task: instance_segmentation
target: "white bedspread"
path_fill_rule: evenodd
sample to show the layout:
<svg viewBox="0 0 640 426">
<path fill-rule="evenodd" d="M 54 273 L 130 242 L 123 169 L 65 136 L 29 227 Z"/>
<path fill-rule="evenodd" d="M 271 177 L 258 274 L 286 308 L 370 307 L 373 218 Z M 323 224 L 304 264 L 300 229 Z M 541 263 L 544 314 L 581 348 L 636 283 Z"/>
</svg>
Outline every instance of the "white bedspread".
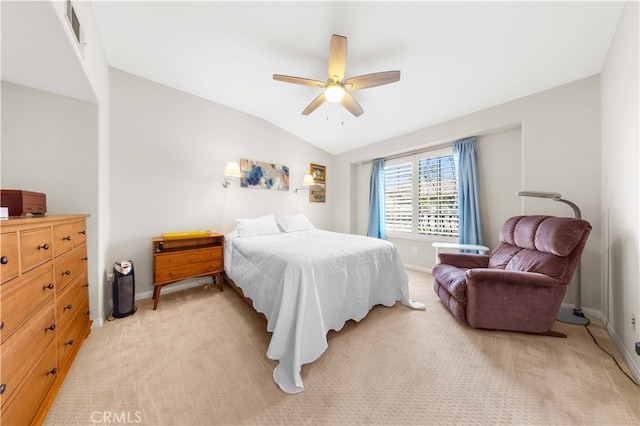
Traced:
<svg viewBox="0 0 640 426">
<path fill-rule="evenodd" d="M 397 300 L 412 308 L 423 309 L 423 305 L 408 299 L 408 277 L 398 250 L 392 243 L 374 238 L 316 230 L 243 238 L 239 238 L 237 232 L 226 235 L 225 243 L 225 272 L 253 303 L 255 309 L 265 315 L 268 321 L 268 331 L 273 332 L 267 353 L 268 358 L 280 361 L 273 374 L 274 380 L 285 393 L 297 393 L 304 389 L 300 372 L 301 366 L 318 358 L 327 348 L 326 336 L 329 330 L 340 330 L 348 319 L 359 321 L 377 304 L 392 306 Z"/>
</svg>

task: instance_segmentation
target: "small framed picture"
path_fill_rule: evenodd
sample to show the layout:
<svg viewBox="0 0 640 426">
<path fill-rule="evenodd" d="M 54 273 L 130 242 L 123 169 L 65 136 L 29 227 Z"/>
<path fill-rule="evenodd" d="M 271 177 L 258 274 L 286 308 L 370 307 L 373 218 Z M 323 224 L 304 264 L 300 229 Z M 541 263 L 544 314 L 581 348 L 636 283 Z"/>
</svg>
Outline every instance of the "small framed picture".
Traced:
<svg viewBox="0 0 640 426">
<path fill-rule="evenodd" d="M 311 202 L 322 203 L 326 202 L 326 183 L 318 182 L 316 180 L 315 184 L 309 187 L 309 201 Z"/>
<path fill-rule="evenodd" d="M 326 182 L 326 167 L 321 165 L 311 163 L 310 166 L 310 173 L 313 178 L 315 182 Z"/>
</svg>

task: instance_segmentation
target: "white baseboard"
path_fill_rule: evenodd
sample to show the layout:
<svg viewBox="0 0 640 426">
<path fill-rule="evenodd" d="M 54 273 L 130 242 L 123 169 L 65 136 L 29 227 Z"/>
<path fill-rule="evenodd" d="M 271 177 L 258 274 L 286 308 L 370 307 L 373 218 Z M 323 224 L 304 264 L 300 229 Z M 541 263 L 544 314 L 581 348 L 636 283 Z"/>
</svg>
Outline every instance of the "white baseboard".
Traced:
<svg viewBox="0 0 640 426">
<path fill-rule="evenodd" d="M 640 383 L 640 367 L 637 361 L 638 357 L 634 353 L 630 353 L 625 347 L 622 341 L 611 326 L 601 311 L 583 307 L 582 310 L 586 317 L 590 319 L 599 319 L 605 327 L 609 336 L 621 355 L 636 381 Z M 563 303 L 561 309 L 565 309 L 570 312 L 573 308 L 572 304 Z"/>
<path fill-rule="evenodd" d="M 200 286 L 204 286 L 205 284 L 194 279 L 190 279 L 182 282 L 163 287 L 161 293 L 162 294 L 168 294 L 174 292 L 183 290 L 194 287 Z M 150 298 L 153 296 L 153 290 L 147 290 L 135 294 L 135 300 L 140 300 Z"/>
<path fill-rule="evenodd" d="M 640 383 L 640 366 L 637 361 L 639 357 L 634 353 L 629 353 L 625 347 L 623 343 L 612 327 L 610 327 L 610 324 L 605 322 L 607 331 L 613 342 L 622 356 L 625 362 L 632 374 L 635 379 L 636 383 Z"/>
<path fill-rule="evenodd" d="M 190 279 L 180 283 L 165 287 L 162 290 L 162 294 L 166 294 L 190 288 L 204 285 L 205 284 L 194 279 Z M 104 314 L 106 318 L 98 318 L 93 320 L 92 329 L 102 327 L 107 317 L 111 314 L 113 307 L 112 299 L 111 301 L 110 297 L 105 306 Z M 135 301 L 150 298 L 153 296 L 153 290 L 146 290 L 135 294 Z"/>
<path fill-rule="evenodd" d="M 607 321 L 601 311 L 589 308 L 582 307 L 582 311 L 587 318 L 596 318 L 600 320 L 604 325 Z M 574 304 L 562 303 L 561 310 L 565 310 L 569 312 L 573 312 Z"/>
<path fill-rule="evenodd" d="M 415 265 L 405 264 L 405 268 L 408 269 L 422 272 L 431 273 L 431 268 L 428 268 L 420 266 Z"/>
</svg>

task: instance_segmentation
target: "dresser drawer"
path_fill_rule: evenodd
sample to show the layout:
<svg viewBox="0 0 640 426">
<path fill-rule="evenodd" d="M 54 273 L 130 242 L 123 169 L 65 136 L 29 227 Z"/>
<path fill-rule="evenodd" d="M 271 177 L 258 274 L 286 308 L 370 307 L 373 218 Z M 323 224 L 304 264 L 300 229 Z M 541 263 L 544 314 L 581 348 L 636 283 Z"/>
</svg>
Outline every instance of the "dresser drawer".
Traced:
<svg viewBox="0 0 640 426">
<path fill-rule="evenodd" d="M 213 261 L 195 263 L 160 269 L 156 269 L 155 283 L 161 283 L 181 280 L 186 278 L 214 274 L 223 270 L 223 260 L 215 260 Z"/>
<path fill-rule="evenodd" d="M 81 277 L 70 284 L 59 294 L 56 294 L 56 320 L 59 330 L 64 330 L 67 325 L 77 312 L 81 312 L 86 313 L 88 304 L 88 294 L 86 285 L 87 281 L 85 272 Z"/>
<path fill-rule="evenodd" d="M 169 253 L 158 255 L 155 258 L 157 268 L 169 268 L 196 263 L 218 260 L 222 260 L 222 247 L 213 247 L 204 249 L 192 250 L 179 253 Z"/>
<path fill-rule="evenodd" d="M 55 331 L 51 330 L 52 326 L 55 330 L 55 315 L 53 305 L 47 309 L 43 309 L 42 313 L 35 316 L 18 332 L 13 335 L 2 344 L 2 352 L 0 356 L 2 375 L 1 382 L 5 386 L 5 390 L 1 396 L 3 405 L 19 387 L 21 381 L 40 357 L 51 342 L 55 340 Z"/>
<path fill-rule="evenodd" d="M 18 238 L 17 233 L 12 233 L 0 234 L 0 280 L 2 284 L 18 276 L 19 268 L 18 245 Z"/>
<path fill-rule="evenodd" d="M 68 255 L 56 262 L 54 266 L 54 276 L 56 288 L 57 291 L 61 291 L 65 286 L 79 277 L 87 268 L 86 246 L 82 246 L 74 250 Z"/>
<path fill-rule="evenodd" d="M 73 247 L 72 237 L 73 233 L 73 227 L 71 223 L 64 224 L 53 226 L 54 253 L 54 257 L 58 256 L 72 249 Z"/>
<path fill-rule="evenodd" d="M 31 374 L 26 380 L 15 396 L 11 401 L 3 398 L 1 424 L 6 425 L 27 425 L 31 423 L 47 393 L 56 379 L 58 370 L 55 342 L 51 342 L 47 348 Z M 4 405 L 7 400 L 8 406 Z"/>
<path fill-rule="evenodd" d="M 72 235 L 73 239 L 73 246 L 76 247 L 86 243 L 86 220 L 79 221 L 73 222 L 73 231 Z"/>
<path fill-rule="evenodd" d="M 0 320 L 2 323 L 2 342 L 4 342 L 12 333 L 41 307 L 46 303 L 52 303 L 54 294 L 53 275 L 52 266 L 48 265 L 36 271 L 26 280 L 9 283 L 3 286 L 0 290 Z"/>
<path fill-rule="evenodd" d="M 20 255 L 22 263 L 22 271 L 23 273 L 52 259 L 53 257 L 53 243 L 51 227 L 22 232 L 20 235 Z"/>
<path fill-rule="evenodd" d="M 89 317 L 87 313 L 89 309 L 88 300 L 85 300 L 84 304 L 77 311 L 70 321 L 67 327 L 58 334 L 58 361 L 60 368 L 65 369 L 68 362 L 71 356 L 77 349 L 82 344 L 82 340 L 87 336 L 83 333 L 89 321 Z"/>
</svg>

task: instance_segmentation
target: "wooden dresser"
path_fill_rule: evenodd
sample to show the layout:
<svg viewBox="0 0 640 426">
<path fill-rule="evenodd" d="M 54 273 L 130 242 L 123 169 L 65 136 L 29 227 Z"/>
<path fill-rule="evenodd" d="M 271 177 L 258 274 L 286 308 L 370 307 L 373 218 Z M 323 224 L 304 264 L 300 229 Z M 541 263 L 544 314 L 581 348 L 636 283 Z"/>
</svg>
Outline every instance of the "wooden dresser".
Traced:
<svg viewBox="0 0 640 426">
<path fill-rule="evenodd" d="M 69 215 L 64 216 L 30 217 L 12 218 L 0 221 L 0 386 L 1 424 L 20 425 L 42 422 L 78 351 L 90 331 L 91 324 L 89 308 L 86 236 L 86 215 Z"/>
</svg>

